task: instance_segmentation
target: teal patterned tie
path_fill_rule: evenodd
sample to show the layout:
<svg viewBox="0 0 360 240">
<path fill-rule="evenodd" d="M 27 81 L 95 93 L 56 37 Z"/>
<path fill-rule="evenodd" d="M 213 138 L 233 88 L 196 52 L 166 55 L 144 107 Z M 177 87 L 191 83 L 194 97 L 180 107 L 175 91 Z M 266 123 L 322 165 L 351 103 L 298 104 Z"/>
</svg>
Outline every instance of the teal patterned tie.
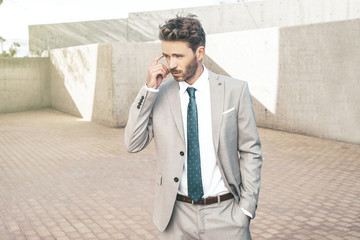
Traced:
<svg viewBox="0 0 360 240">
<path fill-rule="evenodd" d="M 200 154 L 199 143 L 198 128 L 198 124 L 197 107 L 195 99 L 195 88 L 189 87 L 187 91 L 190 97 L 189 100 L 187 116 L 187 137 L 188 151 L 187 170 L 188 190 L 188 194 L 191 199 L 196 203 L 201 199 L 204 194 L 203 190 L 201 173 Z"/>
</svg>

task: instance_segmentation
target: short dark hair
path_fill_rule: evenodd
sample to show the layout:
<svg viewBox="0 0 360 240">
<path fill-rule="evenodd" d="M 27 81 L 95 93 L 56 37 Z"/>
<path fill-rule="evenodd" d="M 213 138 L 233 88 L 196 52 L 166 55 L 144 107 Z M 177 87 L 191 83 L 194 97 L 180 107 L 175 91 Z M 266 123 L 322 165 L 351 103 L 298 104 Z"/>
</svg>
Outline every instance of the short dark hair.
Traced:
<svg viewBox="0 0 360 240">
<path fill-rule="evenodd" d="M 205 33 L 200 22 L 197 18 L 197 15 L 189 14 L 185 17 L 177 15 L 176 17 L 165 22 L 164 26 L 160 26 L 159 39 L 163 41 L 183 41 L 189 43 L 191 49 L 195 52 L 199 46 L 205 46 Z"/>
</svg>

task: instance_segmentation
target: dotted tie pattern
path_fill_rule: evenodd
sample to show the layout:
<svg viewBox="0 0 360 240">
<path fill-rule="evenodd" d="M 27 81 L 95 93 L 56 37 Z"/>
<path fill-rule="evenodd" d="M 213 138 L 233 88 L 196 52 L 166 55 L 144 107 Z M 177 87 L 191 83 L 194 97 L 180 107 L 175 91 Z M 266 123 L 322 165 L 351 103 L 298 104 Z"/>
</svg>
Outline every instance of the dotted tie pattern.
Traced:
<svg viewBox="0 0 360 240">
<path fill-rule="evenodd" d="M 200 156 L 199 142 L 198 129 L 198 122 L 197 107 L 195 97 L 195 88 L 189 87 L 187 91 L 189 95 L 189 101 L 187 113 L 187 137 L 188 151 L 187 168 L 188 190 L 188 194 L 191 199 L 196 203 L 201 199 L 204 194 L 203 190 L 202 181 L 201 171 Z"/>
</svg>

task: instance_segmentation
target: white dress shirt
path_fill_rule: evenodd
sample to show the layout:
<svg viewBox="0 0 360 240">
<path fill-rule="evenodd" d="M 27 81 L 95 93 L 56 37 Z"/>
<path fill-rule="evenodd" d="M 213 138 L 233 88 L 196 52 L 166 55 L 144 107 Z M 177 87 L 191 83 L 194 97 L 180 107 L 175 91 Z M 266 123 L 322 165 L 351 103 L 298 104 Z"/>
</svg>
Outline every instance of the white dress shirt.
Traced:
<svg viewBox="0 0 360 240">
<path fill-rule="evenodd" d="M 200 150 L 201 170 L 204 194 L 205 197 L 221 195 L 229 192 L 222 179 L 219 167 L 217 164 L 213 141 L 212 130 L 211 112 L 210 89 L 207 69 L 204 66 L 204 70 L 200 77 L 196 80 L 194 84 L 190 85 L 185 81 L 179 82 L 179 92 L 185 139 L 185 145 L 187 148 L 187 111 L 189 100 L 189 95 L 186 90 L 191 86 L 196 89 L 195 96 L 197 106 L 198 118 L 199 144 Z M 188 196 L 187 181 L 187 150 L 186 148 L 185 162 L 180 182 L 178 193 L 182 195 Z"/>
</svg>

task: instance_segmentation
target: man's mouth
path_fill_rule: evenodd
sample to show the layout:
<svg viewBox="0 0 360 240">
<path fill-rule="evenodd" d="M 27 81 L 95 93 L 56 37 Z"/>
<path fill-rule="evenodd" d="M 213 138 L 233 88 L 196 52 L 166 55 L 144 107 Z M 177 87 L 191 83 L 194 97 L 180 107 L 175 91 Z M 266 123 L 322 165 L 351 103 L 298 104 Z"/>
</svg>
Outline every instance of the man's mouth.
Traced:
<svg viewBox="0 0 360 240">
<path fill-rule="evenodd" d="M 181 71 L 171 71 L 171 73 L 177 75 L 181 74 Z"/>
</svg>

